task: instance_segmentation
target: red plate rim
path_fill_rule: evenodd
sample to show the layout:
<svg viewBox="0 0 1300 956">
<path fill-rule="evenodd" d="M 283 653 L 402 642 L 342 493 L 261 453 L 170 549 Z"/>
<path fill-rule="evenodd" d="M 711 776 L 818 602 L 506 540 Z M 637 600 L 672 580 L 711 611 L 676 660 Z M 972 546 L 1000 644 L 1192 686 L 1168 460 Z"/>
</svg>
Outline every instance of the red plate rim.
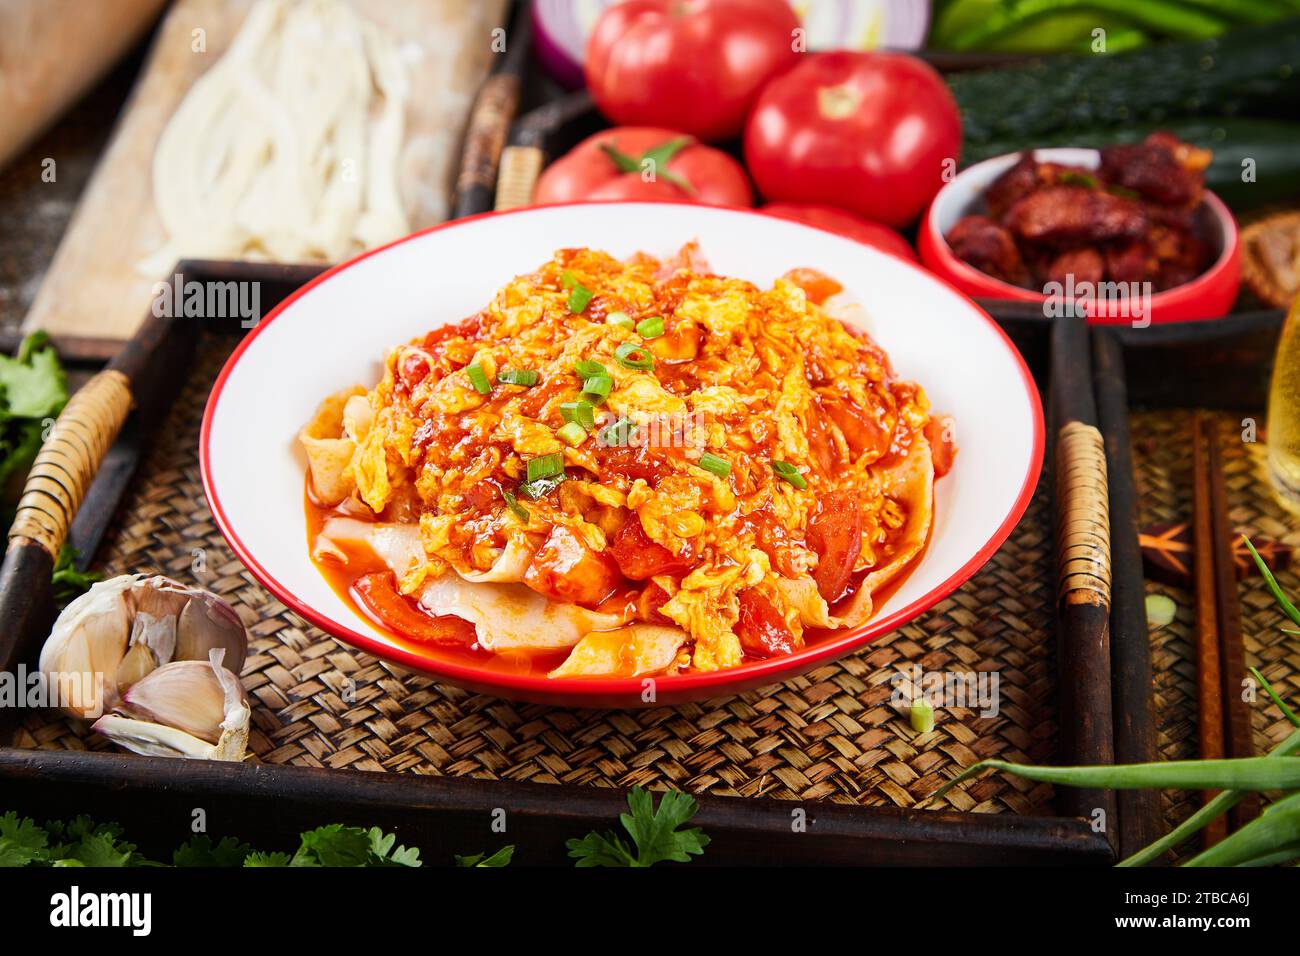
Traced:
<svg viewBox="0 0 1300 956">
<path fill-rule="evenodd" d="M 210 462 L 210 435 L 214 414 L 227 380 L 242 356 L 256 338 L 295 301 L 331 277 L 380 252 L 428 234 L 486 218 L 508 216 L 548 208 L 594 205 L 589 202 L 571 202 L 501 211 L 490 211 L 434 225 L 387 243 L 334 266 L 290 294 L 239 343 L 220 371 L 206 404 L 201 426 L 199 455 L 203 488 L 217 525 L 237 556 L 255 577 L 294 612 L 326 632 L 380 658 L 460 686 L 490 687 L 535 700 L 622 698 L 630 703 L 641 700 L 645 678 L 551 678 L 494 671 L 431 659 L 329 620 L 282 585 L 252 554 L 230 524 L 212 481 Z M 838 657 L 890 631 L 938 603 L 962 585 L 994 555 L 1027 510 L 1041 471 L 1045 442 L 1043 412 L 1037 386 L 1022 356 L 1001 327 L 974 301 L 940 277 L 914 263 L 889 256 L 957 294 L 993 329 L 1017 364 L 1033 417 L 1033 445 L 1027 470 L 1015 502 L 988 542 L 950 577 L 907 606 L 791 654 L 718 671 L 655 677 L 656 696 L 690 696 L 705 690 L 717 692 L 706 696 L 722 696 L 781 679 Z M 676 205 L 699 210 L 697 203 L 605 201 L 599 205 L 648 206 Z M 775 219 L 745 207 L 710 206 L 717 209 Z M 785 221 L 791 226 L 838 234 L 814 225 Z"/>
</svg>

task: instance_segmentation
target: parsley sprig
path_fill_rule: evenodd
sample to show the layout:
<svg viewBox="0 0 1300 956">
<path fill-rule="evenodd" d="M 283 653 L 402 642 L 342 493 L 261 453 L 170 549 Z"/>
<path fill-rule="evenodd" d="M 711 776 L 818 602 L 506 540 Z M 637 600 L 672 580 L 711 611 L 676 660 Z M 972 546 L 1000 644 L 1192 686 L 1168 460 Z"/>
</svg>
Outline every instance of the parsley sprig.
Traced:
<svg viewBox="0 0 1300 956">
<path fill-rule="evenodd" d="M 577 867 L 646 867 L 662 861 L 689 862 L 692 855 L 700 855 L 711 840 L 700 828 L 679 829 L 694 816 L 698 808 L 696 801 L 688 795 L 677 791 L 669 791 L 663 794 L 656 810 L 652 794 L 639 786 L 633 787 L 628 796 L 629 813 L 621 814 L 619 819 L 632 840 L 636 853 L 619 834 L 594 832 L 581 839 L 567 840 L 568 855 L 576 860 Z"/>
<path fill-rule="evenodd" d="M 302 833 L 295 852 L 260 851 L 234 837 L 225 837 L 214 843 L 207 835 L 196 835 L 173 852 L 171 867 L 235 867 L 266 868 L 423 866 L 418 849 L 397 845 L 395 835 L 383 833 L 377 826 L 369 829 L 333 824 Z M 630 812 L 618 817 L 631 840 L 613 832 L 594 832 L 565 844 L 577 867 L 646 867 L 662 861 L 688 862 L 711 842 L 699 827 L 683 828 L 699 810 L 695 799 L 681 792 L 664 792 L 656 809 L 653 795 L 640 787 L 633 787 L 627 799 Z M 116 824 L 99 824 L 83 814 L 69 822 L 51 821 L 42 826 L 11 811 L 0 816 L 0 867 L 124 867 L 169 865 L 143 857 L 135 845 L 124 839 L 122 828 Z M 497 868 L 511 864 L 516 846 L 507 844 L 494 852 L 454 856 L 457 867 Z"/>
</svg>

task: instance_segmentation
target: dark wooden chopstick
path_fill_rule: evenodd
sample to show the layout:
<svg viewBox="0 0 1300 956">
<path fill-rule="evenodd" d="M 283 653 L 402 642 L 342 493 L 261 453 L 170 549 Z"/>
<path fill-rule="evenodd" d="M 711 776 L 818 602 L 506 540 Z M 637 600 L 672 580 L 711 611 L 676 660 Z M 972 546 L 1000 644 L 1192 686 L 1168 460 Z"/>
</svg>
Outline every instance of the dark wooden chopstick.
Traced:
<svg viewBox="0 0 1300 956">
<path fill-rule="evenodd" d="M 1151 762 L 1157 759 L 1156 736 L 1153 703 L 1153 672 L 1146 610 L 1142 554 L 1139 542 L 1139 498 L 1134 478 L 1129 427 L 1128 385 L 1123 344 L 1113 329 L 1097 328 L 1092 331 L 1095 390 L 1100 428 L 1105 442 L 1108 476 L 1112 569 L 1110 644 L 1115 759 L 1118 764 Z M 1119 854 L 1124 859 L 1163 835 L 1158 791 L 1149 789 L 1121 790 L 1117 796 L 1119 816 Z"/>
<path fill-rule="evenodd" d="M 1253 756 L 1250 714 L 1242 694 L 1245 672 L 1245 658 L 1238 593 L 1218 425 L 1210 415 L 1197 411 L 1193 418 L 1193 532 L 1196 615 L 1200 756 L 1204 759 Z M 1203 833 L 1207 846 L 1224 838 L 1230 826 L 1235 830 L 1259 814 L 1259 798 L 1252 794 L 1235 806 L 1226 819 L 1215 820 Z"/>
<path fill-rule="evenodd" d="M 1195 604 L 1199 757 L 1203 759 L 1221 759 L 1225 756 L 1222 687 L 1218 627 L 1217 595 L 1215 580 L 1215 554 L 1213 546 L 1211 481 L 1203 413 L 1196 411 L 1193 416 L 1192 433 L 1193 455 L 1192 494 L 1193 576 Z M 1201 837 L 1206 846 L 1219 842 L 1227 835 L 1226 819 L 1220 818 L 1207 825 Z M 1206 801 L 1213 795 L 1206 793 Z"/>
<path fill-rule="evenodd" d="M 1236 572 L 1229 519 L 1219 426 L 1213 417 L 1206 415 L 1201 418 L 1208 456 L 1210 503 L 1210 529 L 1213 546 L 1214 578 L 1225 745 L 1227 756 L 1237 758 L 1253 756 L 1251 716 L 1242 692 L 1245 679 L 1245 655 Z M 1237 829 L 1258 815 L 1260 808 L 1259 795 L 1251 794 L 1236 805 L 1229 814 L 1231 829 Z"/>
</svg>

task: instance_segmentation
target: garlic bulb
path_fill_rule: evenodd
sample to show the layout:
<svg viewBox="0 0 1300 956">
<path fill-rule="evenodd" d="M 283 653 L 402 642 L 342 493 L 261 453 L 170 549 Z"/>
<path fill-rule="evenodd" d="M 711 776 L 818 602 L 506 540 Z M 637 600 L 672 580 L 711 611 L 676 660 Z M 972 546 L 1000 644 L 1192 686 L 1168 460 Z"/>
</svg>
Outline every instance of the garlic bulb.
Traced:
<svg viewBox="0 0 1300 956">
<path fill-rule="evenodd" d="M 222 647 L 209 650 L 209 661 L 178 661 L 162 665 L 127 690 L 116 709 L 119 713 L 102 716 L 92 728 L 132 752 L 148 755 L 240 761 L 246 752 L 251 713 L 248 699 L 237 677 L 222 665 L 225 651 Z"/>
<path fill-rule="evenodd" d="M 82 719 L 94 719 L 121 702 L 123 692 L 172 660 L 207 660 L 209 649 L 222 649 L 228 670 L 237 675 L 243 665 L 247 648 L 247 633 L 232 607 L 208 591 L 189 587 L 161 575 L 125 575 L 92 585 L 90 590 L 70 603 L 58 619 L 41 652 L 39 665 L 64 711 Z M 92 685 L 99 693 L 84 693 Z"/>
</svg>

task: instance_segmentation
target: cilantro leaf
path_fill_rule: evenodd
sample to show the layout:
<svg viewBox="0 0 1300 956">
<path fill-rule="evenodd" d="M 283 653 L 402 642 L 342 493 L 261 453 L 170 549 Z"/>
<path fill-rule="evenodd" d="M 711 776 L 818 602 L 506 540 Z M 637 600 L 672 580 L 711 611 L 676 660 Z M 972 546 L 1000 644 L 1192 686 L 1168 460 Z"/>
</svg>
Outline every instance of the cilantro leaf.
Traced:
<svg viewBox="0 0 1300 956">
<path fill-rule="evenodd" d="M 45 830 L 36 825 L 30 818 L 19 818 L 15 812 L 11 811 L 0 817 L 0 867 L 21 867 L 35 860 L 44 859 L 49 837 Z"/>
<path fill-rule="evenodd" d="M 245 860 L 252 851 L 252 847 L 233 837 L 223 837 L 215 846 L 207 835 L 197 835 L 173 852 L 173 867 L 236 867 L 243 866 Z"/>
<path fill-rule="evenodd" d="M 55 601 L 61 604 L 66 604 L 89 589 L 91 585 L 100 579 L 101 575 L 94 572 L 83 572 L 76 569 L 75 562 L 79 555 L 78 550 L 64 543 L 61 547 L 53 572 L 52 579 Z"/>
<path fill-rule="evenodd" d="M 456 867 L 472 867 L 495 868 L 507 866 L 511 862 L 515 848 L 514 845 L 506 845 L 488 857 L 484 852 L 468 856 L 455 855 Z"/>
<path fill-rule="evenodd" d="M 340 824 L 331 824 L 303 833 L 300 847 L 293 857 L 291 866 L 357 867 L 365 865 L 370 858 L 371 842 L 369 833 L 361 828 L 344 826 Z"/>
<path fill-rule="evenodd" d="M 62 858 L 63 862 L 74 861 L 88 867 L 125 867 L 131 865 L 135 847 L 128 843 L 118 844 L 113 836 L 107 833 L 97 833 L 69 846 L 68 851 Z"/>
<path fill-rule="evenodd" d="M 396 838 L 394 834 L 385 835 L 378 827 L 372 827 L 368 832 L 370 843 L 370 860 L 365 865 L 404 866 L 421 867 L 418 848 L 408 848 L 404 846 L 398 846 L 394 849 Z"/>
<path fill-rule="evenodd" d="M 700 828 L 679 829 L 695 815 L 699 805 L 688 795 L 674 790 L 664 793 L 656 810 L 652 794 L 639 786 L 632 788 L 628 796 L 629 813 L 620 814 L 620 821 L 631 837 L 636 849 L 635 855 L 618 835 L 611 832 L 603 834 L 594 832 L 579 840 L 570 840 L 566 843 L 569 853 L 579 867 L 603 866 L 628 867 L 646 867 L 662 861 L 688 862 L 692 856 L 701 854 L 710 841 Z"/>
<path fill-rule="evenodd" d="M 57 415 L 68 399 L 66 376 L 52 347 L 47 346 L 44 334 L 38 332 L 27 338 L 21 346 L 17 358 L 0 354 L 0 385 L 5 397 L 7 414 L 12 417 L 39 420 Z"/>
<path fill-rule="evenodd" d="M 290 857 L 286 853 L 276 852 L 267 853 L 259 852 L 252 852 L 244 858 L 243 866 L 251 868 L 266 868 L 287 867 L 291 865 Z"/>
</svg>

